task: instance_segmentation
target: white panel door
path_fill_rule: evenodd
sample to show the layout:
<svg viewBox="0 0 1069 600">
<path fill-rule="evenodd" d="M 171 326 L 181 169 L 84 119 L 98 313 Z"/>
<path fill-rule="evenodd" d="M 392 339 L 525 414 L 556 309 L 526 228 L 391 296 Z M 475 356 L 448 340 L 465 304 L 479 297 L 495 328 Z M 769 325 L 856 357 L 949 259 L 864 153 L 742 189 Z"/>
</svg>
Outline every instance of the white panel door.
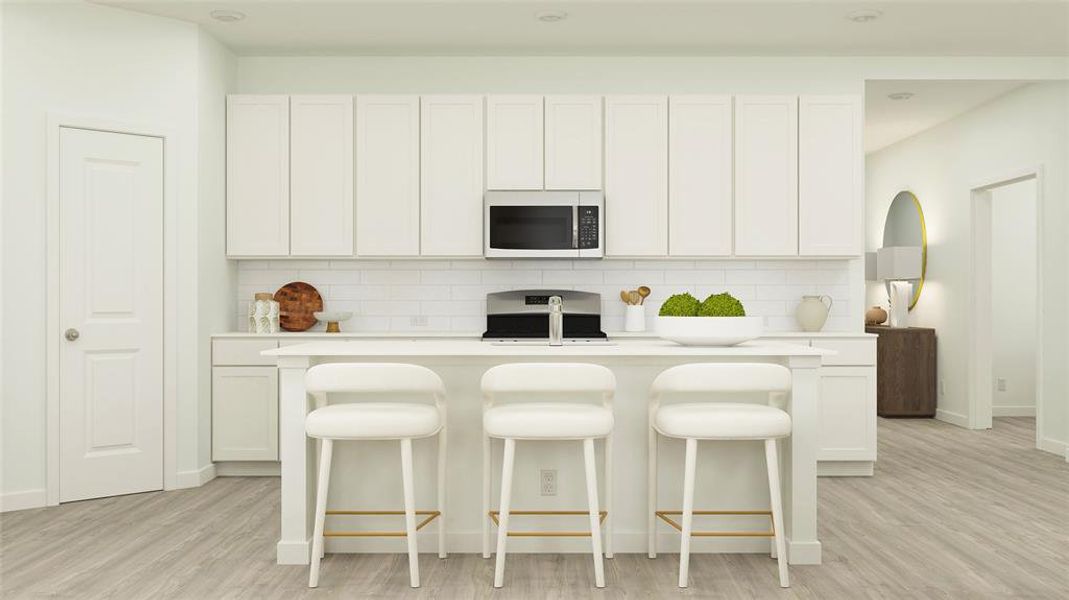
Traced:
<svg viewBox="0 0 1069 600">
<path fill-rule="evenodd" d="M 162 489 L 163 464 L 163 142 L 160 138 L 64 128 L 60 129 L 59 210 L 59 320 L 62 336 L 59 359 L 60 397 L 60 502 Z"/>
<path fill-rule="evenodd" d="M 821 369 L 821 393 L 819 403 L 819 438 L 818 460 L 831 461 L 870 461 L 876 459 L 876 384 L 874 367 L 826 367 Z"/>
<path fill-rule="evenodd" d="M 351 96 L 332 95 L 328 96 L 292 96 L 290 100 L 290 221 L 291 227 L 290 254 L 302 256 L 351 256 L 354 251 L 353 134 L 353 104 Z"/>
<path fill-rule="evenodd" d="M 484 171 L 483 98 L 479 96 L 423 96 L 421 100 L 420 146 L 421 228 L 421 254 L 427 256 L 483 256 L 483 205 Z"/>
<path fill-rule="evenodd" d="M 671 96 L 669 110 L 669 254 L 681 256 L 723 256 L 731 254 L 733 225 L 732 204 L 732 127 L 732 98 L 728 96 Z"/>
<path fill-rule="evenodd" d="M 863 166 L 861 105 L 857 96 L 802 96 L 799 103 L 799 252 L 803 255 L 834 256 L 852 256 L 861 254 L 863 191 Z"/>
<path fill-rule="evenodd" d="M 602 190 L 602 98 L 598 96 L 546 96 L 545 101 L 545 190 Z"/>
<path fill-rule="evenodd" d="M 486 136 L 487 142 L 487 190 L 543 190 L 543 96 L 519 95 L 487 96 L 487 113 Z"/>
<path fill-rule="evenodd" d="M 665 256 L 668 250 L 668 109 L 666 96 L 610 96 L 605 99 L 605 219 L 606 256 Z"/>
<path fill-rule="evenodd" d="M 415 256 L 419 254 L 420 217 L 419 112 L 419 97 L 407 95 L 362 95 L 357 97 L 356 122 L 356 238 L 357 254 L 361 256 Z"/>
<path fill-rule="evenodd" d="M 238 95 L 227 97 L 227 252 L 230 256 L 283 256 L 289 254 L 289 196 L 289 98 L 281 95 Z"/>
<path fill-rule="evenodd" d="M 212 461 L 278 461 L 278 370 L 275 366 L 244 367 L 213 367 L 212 372 Z"/>
<path fill-rule="evenodd" d="M 797 133 L 797 98 L 793 96 L 737 96 L 735 103 L 735 254 L 746 256 L 781 256 L 798 255 Z"/>
</svg>

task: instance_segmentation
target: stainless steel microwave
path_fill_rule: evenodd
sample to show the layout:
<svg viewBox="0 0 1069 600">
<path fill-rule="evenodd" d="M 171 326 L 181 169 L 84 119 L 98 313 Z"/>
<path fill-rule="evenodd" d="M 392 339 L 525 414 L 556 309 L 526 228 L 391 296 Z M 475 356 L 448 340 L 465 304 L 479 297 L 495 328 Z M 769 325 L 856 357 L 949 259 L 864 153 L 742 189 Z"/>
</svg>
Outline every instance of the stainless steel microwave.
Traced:
<svg viewBox="0 0 1069 600">
<path fill-rule="evenodd" d="M 602 258 L 604 253 L 604 204 L 602 191 L 488 191 L 485 195 L 484 236 L 485 247 L 484 254 L 486 258 Z"/>
</svg>

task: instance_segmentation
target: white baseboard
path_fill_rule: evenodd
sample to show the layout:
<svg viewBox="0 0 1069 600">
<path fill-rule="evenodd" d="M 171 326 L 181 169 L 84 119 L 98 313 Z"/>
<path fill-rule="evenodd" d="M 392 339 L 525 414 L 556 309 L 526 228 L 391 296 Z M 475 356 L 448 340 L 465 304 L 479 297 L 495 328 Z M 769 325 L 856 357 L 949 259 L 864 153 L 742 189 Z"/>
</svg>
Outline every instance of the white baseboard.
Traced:
<svg viewBox="0 0 1069 600">
<path fill-rule="evenodd" d="M 45 507 L 47 504 L 47 494 L 45 489 L 34 489 L 16 492 L 11 492 L 0 494 L 0 512 L 7 512 L 37 508 Z"/>
<path fill-rule="evenodd" d="M 965 428 L 969 428 L 969 420 L 967 415 L 962 414 L 941 409 L 937 409 L 935 419 Z"/>
<path fill-rule="evenodd" d="M 992 406 L 992 417 L 1035 417 L 1035 406 L 1020 406 L 1007 405 L 1003 406 Z"/>
<path fill-rule="evenodd" d="M 1036 446 L 1043 451 L 1052 453 L 1059 456 L 1065 456 L 1067 461 L 1069 461 L 1069 444 L 1061 441 L 1048 438 L 1041 438 Z"/>
<path fill-rule="evenodd" d="M 203 485 L 217 476 L 215 465 L 211 463 L 197 470 L 185 471 L 178 472 L 176 478 L 176 489 L 181 489 L 198 487 Z"/>
<path fill-rule="evenodd" d="M 271 461 L 225 461 L 216 463 L 215 464 L 217 475 L 221 477 L 257 477 L 261 476 L 274 477 L 279 477 L 281 472 L 279 462 Z"/>
<path fill-rule="evenodd" d="M 817 467 L 817 473 L 818 477 L 865 477 L 874 475 L 874 461 L 819 461 Z"/>
</svg>

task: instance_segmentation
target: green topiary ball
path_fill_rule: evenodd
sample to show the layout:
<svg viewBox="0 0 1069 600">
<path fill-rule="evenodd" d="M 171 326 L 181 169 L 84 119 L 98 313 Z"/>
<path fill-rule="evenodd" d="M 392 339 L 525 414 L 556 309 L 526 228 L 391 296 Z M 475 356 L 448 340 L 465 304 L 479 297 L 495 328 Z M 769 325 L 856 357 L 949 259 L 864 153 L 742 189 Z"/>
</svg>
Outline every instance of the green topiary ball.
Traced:
<svg viewBox="0 0 1069 600">
<path fill-rule="evenodd" d="M 697 316 L 700 304 L 698 300 L 689 293 L 671 295 L 660 307 L 659 314 L 661 316 L 679 317 L 686 316 Z"/>
<path fill-rule="evenodd" d="M 709 295 L 700 305 L 697 312 L 698 316 L 713 317 L 730 317 L 745 316 L 745 310 L 743 304 L 737 299 L 730 294 L 726 293 Z"/>
</svg>

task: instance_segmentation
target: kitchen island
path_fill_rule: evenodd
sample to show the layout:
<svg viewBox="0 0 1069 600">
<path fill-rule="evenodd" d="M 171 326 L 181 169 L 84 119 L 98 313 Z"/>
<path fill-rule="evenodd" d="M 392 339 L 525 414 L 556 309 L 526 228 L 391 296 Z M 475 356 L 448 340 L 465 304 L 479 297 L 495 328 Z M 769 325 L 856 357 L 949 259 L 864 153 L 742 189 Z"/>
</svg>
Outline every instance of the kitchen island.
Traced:
<svg viewBox="0 0 1069 600">
<path fill-rule="evenodd" d="M 498 344 L 471 339 L 375 340 L 312 341 L 263 352 L 278 359 L 280 400 L 281 536 L 276 549 L 279 564 L 308 563 L 314 504 L 315 443 L 305 435 L 304 422 L 311 405 L 304 383 L 305 373 L 312 365 L 329 362 L 407 362 L 426 366 L 443 377 L 447 392 L 448 457 L 445 520 L 449 552 L 479 552 L 481 545 L 481 452 L 481 375 L 491 366 L 511 362 L 590 362 L 607 366 L 616 374 L 614 489 L 615 546 L 618 552 L 646 552 L 646 499 L 647 406 L 651 382 L 665 367 L 692 362 L 769 362 L 786 365 L 792 372 L 792 390 L 784 407 L 793 420 L 793 435 L 780 443 L 788 553 L 791 564 L 820 564 L 822 551 L 817 537 L 816 508 L 819 369 L 825 350 L 798 345 L 758 341 L 732 347 L 686 347 L 660 340 L 621 340 L 608 344 L 578 344 L 555 347 L 539 344 Z M 713 509 L 766 508 L 769 502 L 761 445 L 747 442 L 703 443 L 700 454 L 695 507 Z M 383 442 L 346 443 L 336 450 L 329 508 L 383 510 L 401 506 L 396 443 Z M 584 506 L 585 499 L 578 443 L 539 444 L 536 456 L 521 442 L 517 449 L 513 495 L 517 509 L 564 509 Z M 682 487 L 682 442 L 661 439 L 659 484 L 662 509 L 679 508 Z M 415 443 L 416 501 L 420 508 L 432 506 L 438 483 L 434 476 L 434 441 Z M 693 552 L 769 552 L 769 540 L 753 538 L 707 538 L 694 541 Z M 519 538 L 509 544 L 515 552 L 586 552 L 588 541 L 564 538 Z M 399 539 L 338 538 L 328 540 L 328 552 L 400 552 L 403 546 Z M 658 549 L 669 553 L 678 549 L 678 534 L 667 528 L 659 530 Z M 736 517 L 730 522 L 717 523 L 716 528 L 746 530 L 767 524 Z M 557 488 L 543 496 L 541 473 L 551 471 Z M 429 552 L 436 548 L 429 538 L 420 547 Z M 434 536 L 433 525 L 420 535 Z M 531 528 L 546 528 L 540 521 Z"/>
</svg>

